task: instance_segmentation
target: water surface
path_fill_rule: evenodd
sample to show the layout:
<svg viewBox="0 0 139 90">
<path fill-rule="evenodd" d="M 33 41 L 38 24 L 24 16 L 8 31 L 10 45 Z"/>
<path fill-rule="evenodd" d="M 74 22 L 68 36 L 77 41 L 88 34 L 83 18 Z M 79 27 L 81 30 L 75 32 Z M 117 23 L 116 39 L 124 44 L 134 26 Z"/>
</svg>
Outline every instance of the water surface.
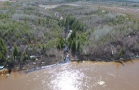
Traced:
<svg viewBox="0 0 139 90">
<path fill-rule="evenodd" d="M 48 68 L 32 72 L 27 73 L 21 72 L 12 72 L 9 77 L 6 78 L 6 75 L 0 76 L 0 90 L 139 90 L 139 60 L 134 60 L 123 63 L 119 63 L 109 62 L 106 63 L 102 62 L 93 62 L 85 61 L 81 63 L 75 62 L 71 62 L 59 65 L 55 65 L 54 67 L 48 67 Z"/>
</svg>

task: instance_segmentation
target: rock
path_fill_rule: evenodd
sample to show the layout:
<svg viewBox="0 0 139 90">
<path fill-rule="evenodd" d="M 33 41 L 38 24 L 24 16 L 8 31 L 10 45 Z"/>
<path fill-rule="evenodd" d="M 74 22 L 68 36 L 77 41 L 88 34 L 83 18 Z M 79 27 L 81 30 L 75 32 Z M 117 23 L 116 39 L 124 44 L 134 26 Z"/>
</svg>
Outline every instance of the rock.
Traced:
<svg viewBox="0 0 139 90">
<path fill-rule="evenodd" d="M 100 81 L 98 82 L 97 83 L 97 84 L 102 85 L 106 84 L 105 83 L 104 81 Z"/>
<path fill-rule="evenodd" d="M 62 17 L 59 19 L 62 20 L 64 18 Z"/>
<path fill-rule="evenodd" d="M 0 66 L 0 70 L 4 68 L 4 66 Z"/>
<path fill-rule="evenodd" d="M 32 55 L 31 54 L 30 59 L 33 59 L 37 57 L 33 55 Z"/>
<path fill-rule="evenodd" d="M 34 65 L 37 63 L 33 62 Z"/>
<path fill-rule="evenodd" d="M 26 50 L 31 51 L 33 50 L 33 48 L 29 48 Z"/>
<path fill-rule="evenodd" d="M 137 56 L 136 54 L 136 58 L 139 58 L 138 54 Z"/>
<path fill-rule="evenodd" d="M 9 76 L 9 72 L 6 76 L 7 78 Z"/>
</svg>

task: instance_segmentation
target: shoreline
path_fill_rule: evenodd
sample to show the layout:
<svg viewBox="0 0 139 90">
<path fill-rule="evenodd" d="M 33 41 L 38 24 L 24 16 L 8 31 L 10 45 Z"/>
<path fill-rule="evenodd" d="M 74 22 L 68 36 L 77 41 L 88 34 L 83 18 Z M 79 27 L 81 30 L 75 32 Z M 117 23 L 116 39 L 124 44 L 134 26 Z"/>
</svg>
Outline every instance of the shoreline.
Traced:
<svg viewBox="0 0 139 90">
<path fill-rule="evenodd" d="M 65 61 L 53 64 L 50 64 L 42 66 L 39 67 L 35 66 L 32 68 L 27 68 L 27 67 L 23 69 L 22 67 L 20 70 L 20 68 L 15 66 L 12 68 L 5 68 L 1 70 L 0 71 L 0 76 L 3 76 L 1 77 L 6 76 L 4 77 L 8 78 L 12 72 L 22 72 L 26 74 L 36 71 L 45 69 L 50 68 L 52 68 L 63 64 L 66 63 L 71 62 L 84 63 L 86 61 L 94 62 L 98 63 L 96 62 L 109 63 L 118 63 L 122 65 L 123 66 L 125 66 L 125 63 L 132 62 L 130 63 L 134 64 L 134 60 L 139 60 L 139 58 L 134 58 L 130 59 L 124 59 L 120 60 L 122 59 L 110 61 L 109 59 L 109 61 L 99 60 L 76 60 L 78 59 L 74 60 L 70 60 L 67 62 L 65 59 Z M 31 65 L 30 67 L 32 67 Z M 17 67 L 18 69 L 16 69 Z"/>
<path fill-rule="evenodd" d="M 16 65 L 10 68 L 11 67 L 1 69 L 0 72 L 1 75 L 3 71 L 4 73 L 2 74 L 10 72 L 9 73 L 9 74 L 14 71 L 21 71 L 28 70 L 29 72 L 32 71 L 30 72 L 43 69 L 52 67 L 62 64 L 67 63 L 69 62 L 64 62 L 66 60 L 63 60 L 63 62 L 57 62 L 52 64 L 47 64 L 40 66 L 35 65 L 37 66 L 34 65 L 30 65 L 30 67 L 27 67 L 26 64 L 23 66 L 25 68 L 19 68 L 21 67 L 17 66 Z M 68 61 L 71 62 L 78 62 L 78 63 L 86 61 L 97 62 L 107 62 L 105 63 L 110 62 L 114 62 L 123 64 L 125 62 L 131 61 L 132 62 L 134 60 L 139 60 L 139 58 L 131 58 L 129 59 L 124 59 L 110 60 L 104 61 L 106 60 L 93 60 L 85 59 L 87 60 L 83 59 L 82 60 L 76 59 L 72 59 Z"/>
</svg>

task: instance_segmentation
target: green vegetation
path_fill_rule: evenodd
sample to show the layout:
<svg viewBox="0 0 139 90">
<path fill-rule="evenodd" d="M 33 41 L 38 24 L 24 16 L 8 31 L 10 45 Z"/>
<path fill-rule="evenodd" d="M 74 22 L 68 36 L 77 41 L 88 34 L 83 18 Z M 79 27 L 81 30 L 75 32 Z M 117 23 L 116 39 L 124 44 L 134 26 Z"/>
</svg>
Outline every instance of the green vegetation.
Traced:
<svg viewBox="0 0 139 90">
<path fill-rule="evenodd" d="M 18 58 L 19 56 L 19 52 L 16 44 L 14 44 L 14 48 L 13 53 L 14 60 L 16 59 L 20 59 Z"/>
<path fill-rule="evenodd" d="M 0 8 L 0 36 L 2 40 L 1 42 L 2 42 L 1 48 L 8 47 L 5 55 L 5 51 L 1 51 L 0 65 L 1 63 L 2 65 L 6 64 L 8 60 L 9 62 L 8 61 L 9 64 L 15 62 L 13 63 L 23 62 L 30 58 L 28 57 L 33 54 L 35 55 L 40 54 L 45 54 L 45 51 L 50 49 L 53 48 L 57 49 L 56 48 L 57 45 L 55 44 L 57 39 L 58 39 L 58 36 L 61 36 L 62 30 L 62 29 L 58 24 L 59 21 L 53 17 L 49 17 L 53 14 L 44 15 L 38 10 L 41 9 L 41 8 L 31 5 L 30 2 L 23 2 L 25 3 L 19 2 L 5 2 L 4 5 L 4 7 Z M 40 48 L 40 43 L 43 46 L 41 47 Z M 3 47 L 3 42 L 5 42 L 4 46 Z M 44 13 L 48 11 L 43 11 Z M 41 51 L 40 53 L 40 49 L 42 49 Z M 7 58 L 8 55 L 8 59 Z"/>
<path fill-rule="evenodd" d="M 21 54 L 23 55 L 23 59 L 21 60 L 26 61 L 28 58 L 29 60 L 29 57 L 26 53 L 25 51 Z"/>
<path fill-rule="evenodd" d="M 0 38 L 0 64 L 5 65 L 5 64 L 7 61 L 7 49 L 5 44 L 4 43 L 2 38 Z"/>
<path fill-rule="evenodd" d="M 62 37 L 59 37 L 57 41 L 57 48 L 59 49 L 63 49 L 64 43 L 65 43 Z"/>
<path fill-rule="evenodd" d="M 124 49 L 121 49 L 118 54 L 117 58 L 120 59 L 124 53 Z"/>
<path fill-rule="evenodd" d="M 85 34 L 81 34 L 84 32 L 84 25 L 77 20 L 72 16 L 67 16 L 66 19 L 59 22 L 59 26 L 61 27 L 65 27 L 65 28 L 67 32 L 66 33 L 70 31 L 68 30 L 73 30 L 72 34 L 70 36 L 67 41 L 68 42 L 66 42 L 73 52 L 78 51 L 79 51 L 81 47 L 80 46 L 79 44 L 78 47 L 76 47 L 79 41 L 80 42 L 85 42 L 85 39 L 83 39 L 84 35 Z M 58 46 L 57 46 L 60 50 L 64 44 L 64 42 L 63 38 L 60 38 L 57 43 L 58 43 Z M 78 35 L 78 39 L 77 37 Z"/>
<path fill-rule="evenodd" d="M 88 0 L 82 0 L 90 3 L 90 5 L 85 3 L 86 2 L 80 3 L 76 3 L 72 5 L 63 4 L 51 9 L 45 7 L 44 3 L 47 2 L 48 5 L 54 3 L 49 1 L 34 1 L 30 0 L 30 1 L 6 2 L 5 2 L 3 7 L 0 8 L 0 63 L 1 65 L 17 63 L 23 63 L 30 60 L 30 56 L 34 55 L 35 56 L 43 56 L 45 57 L 54 56 L 62 58 L 63 52 L 62 53 L 65 44 L 69 46 L 69 51 L 77 55 L 82 55 L 87 54 L 96 57 L 102 54 L 102 59 L 104 58 L 105 52 L 108 56 L 112 56 L 112 59 L 118 59 L 122 57 L 127 55 L 126 50 L 133 53 L 132 57 L 139 54 L 137 50 L 139 47 L 137 46 L 131 49 L 131 46 L 134 47 L 138 42 L 137 38 L 139 27 L 139 21 L 132 19 L 130 15 L 120 13 L 116 13 L 105 10 L 102 7 L 94 6 L 93 2 L 96 4 L 97 1 L 93 0 L 94 1 Z M 77 2 L 80 0 L 65 0 L 60 2 Z M 112 45 L 115 51 L 113 55 L 111 55 L 111 47 Z M 128 37 L 136 37 L 132 40 L 128 41 Z M 124 2 L 121 4 L 127 4 L 126 7 L 129 4 Z M 34 61 L 35 63 L 35 58 Z"/>
</svg>

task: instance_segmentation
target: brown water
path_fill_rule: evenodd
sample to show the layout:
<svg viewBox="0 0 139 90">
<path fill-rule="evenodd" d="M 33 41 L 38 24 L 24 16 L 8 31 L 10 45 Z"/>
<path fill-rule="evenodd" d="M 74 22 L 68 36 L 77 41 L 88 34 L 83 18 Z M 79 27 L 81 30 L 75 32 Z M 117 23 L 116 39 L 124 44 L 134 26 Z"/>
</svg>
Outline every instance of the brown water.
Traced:
<svg viewBox="0 0 139 90">
<path fill-rule="evenodd" d="M 139 60 L 132 60 L 122 64 L 118 63 L 111 62 L 107 63 L 99 62 L 91 62 L 87 61 L 80 63 L 75 62 L 71 62 L 53 67 L 48 68 L 41 70 L 36 71 L 25 74 L 24 72 L 12 72 L 10 76 L 8 78 L 4 78 L 6 77 L 5 75 L 1 76 L 0 77 L 0 90 L 139 90 Z"/>
</svg>

